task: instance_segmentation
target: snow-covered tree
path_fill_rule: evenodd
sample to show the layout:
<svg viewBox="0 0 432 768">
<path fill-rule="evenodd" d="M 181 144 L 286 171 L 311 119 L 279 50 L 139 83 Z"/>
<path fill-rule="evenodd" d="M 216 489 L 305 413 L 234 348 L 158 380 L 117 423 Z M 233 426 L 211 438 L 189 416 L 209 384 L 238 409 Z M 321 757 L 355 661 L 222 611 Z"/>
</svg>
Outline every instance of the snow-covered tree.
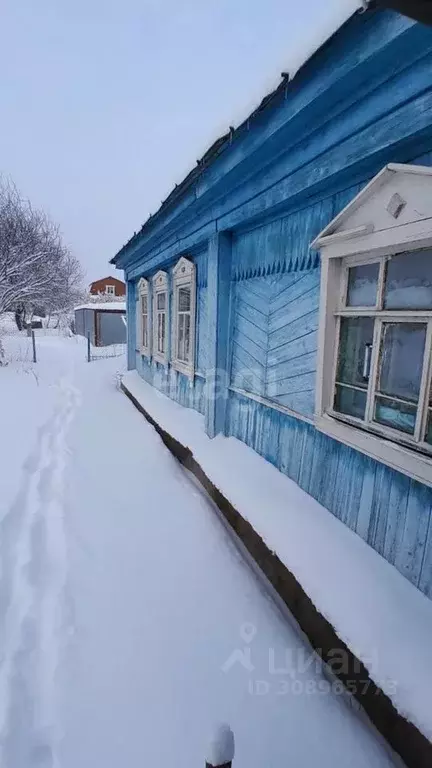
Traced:
<svg viewBox="0 0 432 768">
<path fill-rule="evenodd" d="M 0 315 L 6 311 L 14 311 L 18 327 L 22 327 L 26 317 L 31 316 L 36 307 L 43 307 L 48 312 L 60 312 L 69 310 L 81 297 L 83 276 L 81 266 L 62 241 L 58 227 L 48 218 L 44 212 L 33 208 L 28 200 L 23 199 L 14 185 L 0 179 Z"/>
</svg>

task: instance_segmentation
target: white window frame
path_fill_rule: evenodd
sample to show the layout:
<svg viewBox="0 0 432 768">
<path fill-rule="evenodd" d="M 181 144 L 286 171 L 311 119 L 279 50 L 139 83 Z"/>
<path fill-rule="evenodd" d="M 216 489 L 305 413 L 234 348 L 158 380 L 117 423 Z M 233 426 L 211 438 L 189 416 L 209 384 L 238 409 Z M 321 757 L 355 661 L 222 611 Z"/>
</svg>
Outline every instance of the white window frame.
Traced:
<svg viewBox="0 0 432 768">
<path fill-rule="evenodd" d="M 116 296 L 116 294 L 115 285 L 106 285 L 105 292 L 106 295 L 112 296 Z"/>
<path fill-rule="evenodd" d="M 168 365 L 169 322 L 169 312 L 168 303 L 169 299 L 168 284 L 168 274 L 160 269 L 152 279 L 152 321 L 153 336 L 152 355 L 153 359 L 165 365 Z M 162 353 L 159 348 L 159 338 L 158 334 L 159 324 L 159 316 L 164 317 L 163 321 L 165 325 L 165 333 L 164 337 L 165 343 L 165 347 Z M 165 293 L 165 310 L 158 310 L 158 297 Z"/>
<path fill-rule="evenodd" d="M 172 336 L 172 366 L 178 371 L 192 378 L 195 376 L 195 350 L 196 328 L 196 268 L 194 263 L 185 257 L 181 257 L 173 269 Z M 181 314 L 190 314 L 190 329 L 189 360 L 180 359 L 178 355 L 178 337 L 179 319 Z M 187 313 L 180 312 L 178 299 L 179 289 L 183 287 L 190 287 L 190 311 Z"/>
<path fill-rule="evenodd" d="M 137 305 L 136 309 L 137 313 L 137 338 L 138 342 L 137 346 L 141 354 L 147 357 L 151 357 L 151 305 L 150 288 L 148 280 L 144 278 L 141 278 L 138 284 L 137 299 Z M 143 323 L 142 300 L 145 296 L 147 300 L 147 343 L 145 343 L 143 332 Z"/>
<path fill-rule="evenodd" d="M 398 234 L 392 227 L 385 245 L 383 230 L 374 234 L 373 227 L 362 233 L 360 241 L 353 241 L 351 231 L 324 238 L 322 243 L 321 262 L 320 315 L 319 320 L 315 425 L 322 432 L 423 483 L 432 486 L 432 445 L 418 442 L 425 426 L 426 402 L 431 380 L 432 358 L 432 311 L 378 310 L 378 302 L 375 308 L 345 307 L 348 268 L 356 265 L 380 262 L 377 303 L 382 297 L 385 260 L 398 253 L 411 252 L 432 246 L 432 220 L 425 228 L 425 221 L 409 224 L 409 231 L 400 226 Z M 410 436 L 397 430 L 372 422 L 371 418 L 378 366 L 379 347 L 378 336 L 382 322 L 391 320 L 427 323 L 427 333 L 418 407 L 418 415 L 414 436 Z M 375 325 L 366 409 L 367 422 L 333 411 L 333 405 L 336 370 L 338 355 L 340 317 L 345 316 L 358 317 L 371 315 L 379 318 Z"/>
</svg>

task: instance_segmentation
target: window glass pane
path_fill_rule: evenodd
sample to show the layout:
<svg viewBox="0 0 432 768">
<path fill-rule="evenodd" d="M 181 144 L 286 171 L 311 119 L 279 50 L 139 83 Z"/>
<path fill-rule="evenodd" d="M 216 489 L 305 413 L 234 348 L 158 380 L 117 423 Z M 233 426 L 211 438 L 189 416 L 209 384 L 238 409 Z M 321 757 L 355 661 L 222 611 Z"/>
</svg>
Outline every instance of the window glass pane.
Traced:
<svg viewBox="0 0 432 768">
<path fill-rule="evenodd" d="M 157 309 L 160 310 L 164 310 L 166 307 L 166 294 L 167 293 L 163 292 L 157 294 Z"/>
<path fill-rule="evenodd" d="M 416 407 L 393 400 L 389 398 L 376 397 L 374 420 L 381 424 L 389 426 L 393 428 L 410 434 L 414 433 L 417 409 Z"/>
<path fill-rule="evenodd" d="M 178 311 L 190 311 L 191 301 L 191 290 L 189 286 L 185 287 L 180 287 L 178 290 Z"/>
<path fill-rule="evenodd" d="M 147 347 L 148 331 L 147 319 L 147 315 L 143 315 L 142 322 L 142 343 L 144 347 Z"/>
<path fill-rule="evenodd" d="M 190 314 L 186 314 L 184 317 L 185 327 L 185 360 L 189 361 L 190 351 Z"/>
<path fill-rule="evenodd" d="M 143 295 L 141 298 L 142 306 L 142 312 L 143 314 L 147 313 L 147 295 Z"/>
<path fill-rule="evenodd" d="M 428 403 L 429 407 L 427 413 L 426 431 L 425 436 L 425 441 L 432 445 L 432 385 L 431 387 L 429 397 L 429 401 Z"/>
<path fill-rule="evenodd" d="M 339 382 L 355 385 L 366 389 L 369 376 L 369 372 L 373 335 L 374 320 L 370 318 L 341 318 L 338 365 L 336 379 Z"/>
<path fill-rule="evenodd" d="M 177 349 L 177 353 L 178 359 L 183 360 L 184 336 L 184 315 L 180 314 L 178 317 L 178 328 Z"/>
<path fill-rule="evenodd" d="M 334 408 L 338 412 L 347 414 L 362 419 L 364 418 L 365 412 L 367 393 L 362 391 L 343 386 L 336 385 Z"/>
<path fill-rule="evenodd" d="M 159 312 L 157 315 L 157 349 L 159 353 L 165 353 L 165 318 L 166 316 L 164 312 Z"/>
<path fill-rule="evenodd" d="M 432 309 L 432 250 L 425 250 L 411 253 L 396 255 L 387 263 L 384 302 L 384 309 Z"/>
<path fill-rule="evenodd" d="M 432 410 L 428 410 L 428 416 L 426 432 L 425 441 L 432 445 Z"/>
<path fill-rule="evenodd" d="M 419 323 L 384 323 L 381 344 L 377 390 L 381 393 L 413 402 L 417 402 L 419 393 L 422 371 L 426 332 L 426 325 Z"/>
<path fill-rule="evenodd" d="M 353 267 L 348 270 L 348 281 L 347 298 L 346 302 L 347 306 L 375 306 L 377 290 L 379 270 L 379 263 L 374 263 Z"/>
<path fill-rule="evenodd" d="M 165 313 L 161 313 L 160 315 L 161 323 L 161 343 L 160 350 L 163 354 L 165 351 Z"/>
</svg>

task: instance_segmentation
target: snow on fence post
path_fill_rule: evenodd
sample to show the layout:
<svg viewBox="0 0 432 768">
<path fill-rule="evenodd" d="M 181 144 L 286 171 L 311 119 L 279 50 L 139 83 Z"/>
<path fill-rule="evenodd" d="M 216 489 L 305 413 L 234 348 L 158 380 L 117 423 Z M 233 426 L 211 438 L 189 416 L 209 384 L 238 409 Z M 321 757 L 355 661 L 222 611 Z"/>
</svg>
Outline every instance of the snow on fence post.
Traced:
<svg viewBox="0 0 432 768">
<path fill-rule="evenodd" d="M 32 339 L 33 359 L 33 363 L 36 363 L 37 361 L 36 346 L 35 333 L 33 329 L 32 328 L 31 335 Z"/>
<path fill-rule="evenodd" d="M 88 332 L 87 335 L 87 361 L 90 362 L 91 360 L 91 347 L 90 336 L 90 332 Z"/>
<path fill-rule="evenodd" d="M 232 768 L 232 763 L 235 751 L 234 735 L 229 725 L 225 724 L 221 724 L 216 730 L 213 738 L 211 741 L 206 762 L 206 768 Z"/>
</svg>

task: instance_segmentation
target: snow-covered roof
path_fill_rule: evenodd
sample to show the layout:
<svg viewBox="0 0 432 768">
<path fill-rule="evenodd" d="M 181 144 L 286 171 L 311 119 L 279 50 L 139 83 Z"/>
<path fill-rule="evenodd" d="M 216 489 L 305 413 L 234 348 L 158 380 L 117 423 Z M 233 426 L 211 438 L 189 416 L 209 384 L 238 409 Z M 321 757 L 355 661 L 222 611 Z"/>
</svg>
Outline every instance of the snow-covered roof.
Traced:
<svg viewBox="0 0 432 768">
<path fill-rule="evenodd" d="M 74 310 L 88 309 L 102 311 L 113 311 L 113 310 L 126 312 L 126 302 L 116 301 L 118 302 L 97 302 L 80 305 L 75 307 Z"/>
</svg>

